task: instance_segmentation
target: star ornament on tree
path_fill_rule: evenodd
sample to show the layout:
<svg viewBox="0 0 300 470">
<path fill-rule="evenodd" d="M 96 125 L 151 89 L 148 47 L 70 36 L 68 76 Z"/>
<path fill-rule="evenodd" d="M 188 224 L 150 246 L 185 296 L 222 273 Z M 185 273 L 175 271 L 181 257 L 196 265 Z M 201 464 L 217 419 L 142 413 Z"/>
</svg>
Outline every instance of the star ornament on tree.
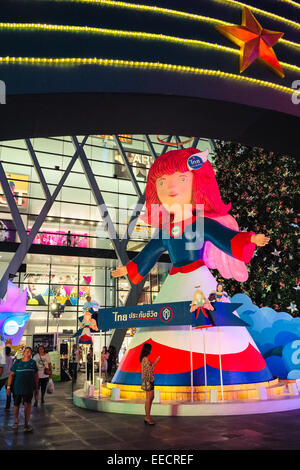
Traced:
<svg viewBox="0 0 300 470">
<path fill-rule="evenodd" d="M 274 251 L 270 254 L 273 254 L 275 256 L 279 256 L 281 252 L 282 251 L 277 251 L 275 248 Z"/>
<path fill-rule="evenodd" d="M 290 313 L 294 313 L 294 312 L 299 310 L 296 308 L 296 304 L 295 304 L 291 302 L 289 307 L 286 308 L 288 309 L 292 312 Z"/>
<path fill-rule="evenodd" d="M 215 26 L 218 31 L 236 44 L 240 46 L 240 74 L 256 60 L 258 59 L 261 61 L 282 78 L 284 77 L 284 73 L 273 50 L 273 47 L 283 35 L 285 33 L 264 29 L 258 22 L 250 10 L 244 6 L 242 14 L 242 25 L 224 26 Z"/>
</svg>

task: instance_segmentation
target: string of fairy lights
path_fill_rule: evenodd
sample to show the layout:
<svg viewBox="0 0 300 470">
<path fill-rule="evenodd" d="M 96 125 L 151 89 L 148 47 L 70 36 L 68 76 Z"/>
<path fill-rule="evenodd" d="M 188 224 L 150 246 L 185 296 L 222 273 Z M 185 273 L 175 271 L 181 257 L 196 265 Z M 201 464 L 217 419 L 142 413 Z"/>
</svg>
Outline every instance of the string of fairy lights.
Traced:
<svg viewBox="0 0 300 470">
<path fill-rule="evenodd" d="M 279 0 L 277 1 L 281 1 L 281 2 L 289 4 L 295 7 L 300 8 L 300 4 L 292 0 Z"/>
<path fill-rule="evenodd" d="M 109 66 L 113 67 L 117 66 L 121 67 L 144 68 L 168 71 L 173 72 L 178 72 L 189 73 L 197 75 L 208 75 L 223 78 L 232 79 L 270 88 L 286 93 L 291 94 L 295 94 L 295 89 L 280 85 L 275 83 L 240 75 L 225 72 L 218 70 L 205 69 L 195 67 L 178 65 L 156 62 L 138 61 L 118 59 L 96 58 L 54 58 L 20 57 L 0 57 L 0 64 L 13 64 L 54 65 L 94 65 Z"/>
<path fill-rule="evenodd" d="M 23 30 L 48 31 L 60 31 L 68 33 L 88 33 L 118 37 L 134 38 L 136 39 L 161 41 L 196 47 L 205 47 L 236 55 L 239 55 L 239 50 L 214 43 L 210 43 L 205 41 L 177 37 L 168 35 L 151 33 L 139 32 L 102 28 L 83 26 L 57 25 L 49 24 L 21 23 L 6 23 L 0 22 L 0 29 Z M 281 66 L 285 68 L 296 72 L 300 72 L 300 67 L 284 62 L 280 62 Z"/>
<path fill-rule="evenodd" d="M 130 9 L 170 15 L 185 18 L 201 21 L 206 21 L 208 20 L 217 24 L 230 24 L 223 21 L 197 14 L 170 9 L 156 6 L 112 0 L 53 0 L 57 2 L 87 3 L 96 5 Z M 300 24 L 287 18 L 281 16 L 245 3 L 234 0 L 213 0 L 238 8 L 246 6 L 256 13 L 284 23 L 297 29 L 300 29 Z"/>
<path fill-rule="evenodd" d="M 181 42 L 182 44 L 197 45 L 204 45 L 208 47 L 212 47 L 229 52 L 236 51 L 235 49 L 214 43 L 210 43 L 203 41 L 185 38 L 180 38 L 173 36 L 161 34 L 131 31 L 103 28 L 84 26 L 61 25 L 33 23 L 8 23 L 0 22 L 0 28 L 7 29 L 22 29 L 57 30 L 67 32 L 83 32 L 103 34 L 110 34 L 119 36 L 138 37 L 144 39 L 148 38 L 166 40 L 173 42 Z M 279 42 L 286 46 L 300 49 L 300 44 L 292 41 L 279 39 Z M 225 25 L 230 23 L 223 22 L 219 22 L 219 24 Z"/>
<path fill-rule="evenodd" d="M 276 14 L 270 12 L 265 10 L 263 10 L 252 5 L 250 5 L 246 3 L 235 0 L 210 0 L 212 1 L 226 4 L 227 5 L 236 8 L 247 7 L 251 9 L 251 11 L 257 14 L 268 17 L 274 20 L 284 22 L 284 23 L 297 29 L 300 29 L 300 24 Z"/>
</svg>

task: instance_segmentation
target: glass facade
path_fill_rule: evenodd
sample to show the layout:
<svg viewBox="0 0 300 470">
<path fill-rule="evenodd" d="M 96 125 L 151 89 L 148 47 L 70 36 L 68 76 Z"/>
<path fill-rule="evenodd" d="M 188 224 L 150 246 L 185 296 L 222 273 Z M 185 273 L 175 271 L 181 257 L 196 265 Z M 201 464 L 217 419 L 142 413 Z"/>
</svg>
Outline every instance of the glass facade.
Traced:
<svg viewBox="0 0 300 470">
<path fill-rule="evenodd" d="M 40 245 L 39 249 L 27 253 L 22 266 L 13 281 L 23 289 L 27 287 L 27 310 L 31 315 L 25 334 L 26 344 L 31 344 L 33 334 L 49 333 L 57 331 L 57 323 L 51 313 L 51 305 L 54 300 L 66 306 L 59 321 L 58 332 L 72 335 L 78 330 L 78 319 L 82 314 L 82 307 L 88 294 L 103 307 L 124 305 L 131 286 L 126 278 L 113 279 L 110 272 L 118 263 L 113 243 L 109 236 L 106 223 L 103 219 L 81 161 L 77 159 L 52 205 L 48 208 L 43 222 L 33 240 L 33 245 Z M 176 147 L 166 147 L 154 136 L 132 135 L 120 135 L 118 139 L 105 135 L 88 136 L 83 148 L 119 240 L 124 236 L 140 194 L 144 192 L 148 170 L 157 155 Z M 47 198 L 32 153 L 37 160 L 51 196 L 55 190 L 76 151 L 72 137 L 58 137 L 11 141 L 1 141 L 0 146 L 0 159 L 25 229 L 29 233 L 39 215 L 44 209 Z M 5 272 L 17 249 L 20 238 L 2 187 L 0 187 L 0 241 L 0 277 Z M 168 263 L 157 263 L 147 278 L 139 302 L 144 304 L 153 302 L 169 269 Z M 127 251 L 136 252 L 141 250 L 151 235 L 151 229 L 139 219 L 126 246 Z M 199 150 L 209 149 L 211 159 L 213 151 L 211 140 L 197 138 L 196 145 Z M 105 334 L 105 344 L 109 344 L 111 331 Z M 69 252 L 58 253 L 58 249 L 69 247 Z M 78 142 L 82 143 L 83 137 L 78 136 Z M 183 142 L 187 137 L 179 137 Z M 177 142 L 174 136 L 172 142 Z"/>
</svg>

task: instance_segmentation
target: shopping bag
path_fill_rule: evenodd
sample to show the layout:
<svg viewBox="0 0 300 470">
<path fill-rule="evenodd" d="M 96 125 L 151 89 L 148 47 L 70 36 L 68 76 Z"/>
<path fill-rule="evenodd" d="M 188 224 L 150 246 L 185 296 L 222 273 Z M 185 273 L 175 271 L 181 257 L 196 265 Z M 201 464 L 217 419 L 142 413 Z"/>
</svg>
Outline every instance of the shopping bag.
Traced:
<svg viewBox="0 0 300 470">
<path fill-rule="evenodd" d="M 51 394 L 54 393 L 54 384 L 52 379 L 49 379 L 48 385 L 47 388 L 47 393 Z"/>
</svg>

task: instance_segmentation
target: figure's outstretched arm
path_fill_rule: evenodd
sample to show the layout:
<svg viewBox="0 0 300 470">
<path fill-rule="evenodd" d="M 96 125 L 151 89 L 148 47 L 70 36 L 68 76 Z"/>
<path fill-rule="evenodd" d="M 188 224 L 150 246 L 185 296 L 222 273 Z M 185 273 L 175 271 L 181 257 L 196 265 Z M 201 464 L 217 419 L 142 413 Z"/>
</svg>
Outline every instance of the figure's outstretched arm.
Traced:
<svg viewBox="0 0 300 470">
<path fill-rule="evenodd" d="M 131 261 L 125 266 L 120 266 L 113 271 L 112 272 L 112 276 L 116 278 L 128 275 L 129 278 L 132 283 L 137 284 L 148 274 L 157 261 L 160 256 L 166 249 L 163 245 L 161 238 L 152 238 L 138 255 Z"/>
<path fill-rule="evenodd" d="M 256 234 L 253 232 L 239 232 L 231 229 L 210 218 L 205 218 L 204 231 L 204 238 L 214 244 L 218 248 L 227 254 L 241 261 L 248 263 L 253 256 L 256 246 L 265 246 L 269 241 L 271 239 L 263 234 Z"/>
</svg>

